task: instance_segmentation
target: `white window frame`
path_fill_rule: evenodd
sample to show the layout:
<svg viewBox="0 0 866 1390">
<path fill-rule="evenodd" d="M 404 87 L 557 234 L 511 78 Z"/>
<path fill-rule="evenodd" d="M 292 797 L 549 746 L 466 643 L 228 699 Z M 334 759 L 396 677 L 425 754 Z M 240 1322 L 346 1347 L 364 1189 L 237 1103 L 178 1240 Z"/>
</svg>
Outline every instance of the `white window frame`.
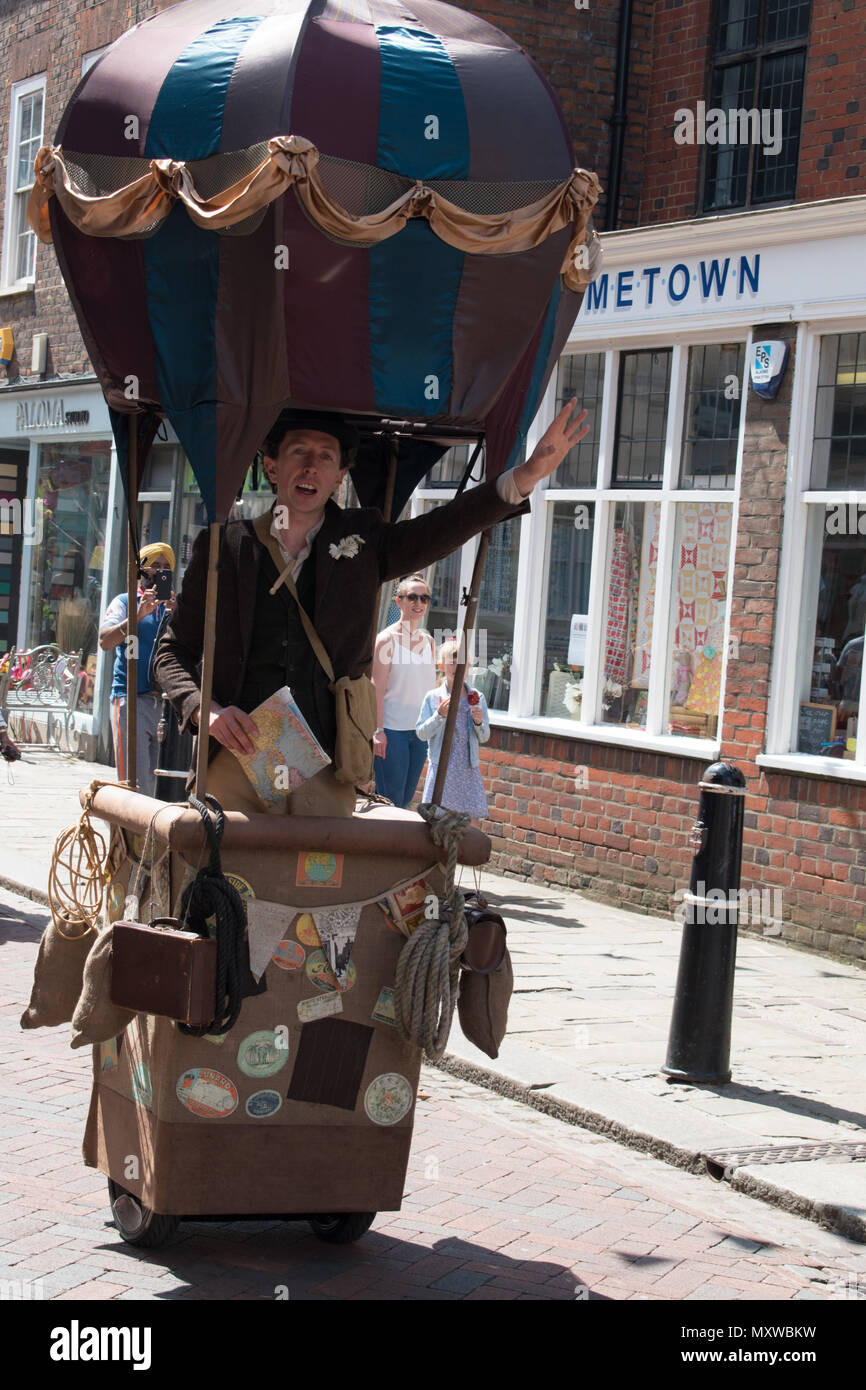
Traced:
<svg viewBox="0 0 866 1390">
<path fill-rule="evenodd" d="M 772 663 L 765 753 L 757 757 L 758 766 L 838 780 L 866 781 L 866 723 L 862 734 L 858 731 L 857 753 L 852 761 L 790 751 L 796 747 L 799 698 L 798 676 L 804 623 L 808 520 L 810 507 L 850 503 L 866 508 L 866 491 L 814 490 L 810 488 L 813 435 L 822 337 L 866 332 L 862 316 L 812 323 L 800 323 L 797 336 L 795 376 L 788 455 L 789 461 L 783 527 L 783 547 L 780 567 L 775 646 Z M 791 632 L 798 634 L 795 643 L 785 639 Z M 861 684 L 861 709 L 866 707 Z"/>
<path fill-rule="evenodd" d="M 17 240 L 18 234 L 16 217 L 17 199 L 15 188 L 17 165 L 17 153 L 20 140 L 21 104 L 25 98 L 41 90 L 43 119 L 41 143 L 44 139 L 45 113 L 46 73 L 42 73 L 12 84 L 6 161 L 7 169 L 2 264 L 0 271 L 0 293 L 7 294 L 19 293 L 33 287 L 36 279 L 35 270 L 32 276 L 12 279 L 17 252 Z"/>
<path fill-rule="evenodd" d="M 675 585 L 672 565 L 677 505 L 697 500 L 729 504 L 732 509 L 722 679 L 725 690 L 745 417 L 746 377 L 741 383 L 741 404 L 734 488 L 691 488 L 678 487 L 689 348 L 734 340 L 744 345 L 744 364 L 749 361 L 752 333 L 744 325 L 714 325 L 708 329 L 677 333 L 672 340 L 660 341 L 658 335 L 630 338 L 623 351 L 671 351 L 671 372 L 662 486 L 649 488 L 611 487 L 615 438 L 619 351 L 595 343 L 571 344 L 563 355 L 604 352 L 605 371 L 600 420 L 597 484 L 591 487 L 557 488 L 544 483 L 534 490 L 532 514 L 523 518 L 515 620 L 514 663 L 509 711 L 490 711 L 492 724 L 538 732 L 710 759 L 717 755 L 721 742 L 722 719 L 712 739 L 664 733 L 673 647 Z M 628 501 L 663 504 L 653 628 L 653 648 L 665 652 L 664 660 L 652 660 L 645 730 L 601 723 L 602 643 L 613 515 L 617 503 Z M 580 720 L 556 718 L 533 713 L 544 705 L 541 684 L 553 507 L 557 502 L 594 504 L 594 514 L 589 603 L 589 633 Z M 557 375 L 553 374 L 528 441 L 527 455 L 554 417 Z"/>
<path fill-rule="evenodd" d="M 81 60 L 81 73 L 82 77 L 89 71 L 98 60 L 114 44 L 108 44 L 84 54 Z"/>
</svg>

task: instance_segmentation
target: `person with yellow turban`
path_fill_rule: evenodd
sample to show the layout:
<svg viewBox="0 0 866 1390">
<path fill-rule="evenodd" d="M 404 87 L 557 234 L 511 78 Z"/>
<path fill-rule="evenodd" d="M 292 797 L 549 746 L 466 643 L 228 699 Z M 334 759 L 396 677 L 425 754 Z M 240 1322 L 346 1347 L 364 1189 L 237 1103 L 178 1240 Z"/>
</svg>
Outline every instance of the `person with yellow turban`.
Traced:
<svg viewBox="0 0 866 1390">
<path fill-rule="evenodd" d="M 155 768 L 158 758 L 158 726 L 161 714 L 162 694 L 155 688 L 152 669 L 154 649 L 161 628 L 176 608 L 176 598 L 169 579 L 175 567 L 175 554 L 165 541 L 145 545 L 140 552 L 137 622 L 138 690 L 136 777 L 139 790 L 150 796 L 156 796 Z M 128 775 L 125 742 L 126 733 L 128 600 L 125 592 L 113 598 L 106 611 L 99 633 L 99 645 L 105 651 L 117 649 L 110 698 L 111 721 L 118 781 L 127 781 Z M 159 597 L 158 588 L 164 581 L 158 577 L 163 570 L 168 572 L 169 597 Z"/>
</svg>

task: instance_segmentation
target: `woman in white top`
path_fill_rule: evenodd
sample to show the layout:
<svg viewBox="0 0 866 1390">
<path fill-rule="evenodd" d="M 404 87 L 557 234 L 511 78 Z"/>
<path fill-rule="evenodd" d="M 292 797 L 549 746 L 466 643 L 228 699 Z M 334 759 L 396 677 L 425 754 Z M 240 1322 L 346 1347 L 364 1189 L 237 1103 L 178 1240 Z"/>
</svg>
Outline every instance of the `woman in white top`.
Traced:
<svg viewBox="0 0 866 1390">
<path fill-rule="evenodd" d="M 397 581 L 395 598 L 401 617 L 378 634 L 375 645 L 371 678 L 376 690 L 378 727 L 373 741 L 376 790 L 399 807 L 407 808 L 411 803 L 427 753 L 426 744 L 416 736 L 415 728 L 422 701 L 435 679 L 435 655 L 433 637 L 421 625 L 431 598 L 430 590 L 422 575 L 414 574 Z"/>
</svg>

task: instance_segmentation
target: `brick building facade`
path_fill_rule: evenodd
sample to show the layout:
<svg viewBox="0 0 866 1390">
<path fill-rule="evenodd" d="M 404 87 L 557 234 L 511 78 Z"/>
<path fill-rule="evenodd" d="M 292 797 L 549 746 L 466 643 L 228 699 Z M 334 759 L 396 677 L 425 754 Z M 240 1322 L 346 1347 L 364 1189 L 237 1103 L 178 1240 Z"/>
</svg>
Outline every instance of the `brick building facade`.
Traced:
<svg viewBox="0 0 866 1390">
<path fill-rule="evenodd" d="M 861 529 L 838 538 L 829 528 L 832 508 L 857 504 L 862 475 L 866 372 L 866 281 L 862 257 L 864 121 L 854 75 L 866 52 L 863 12 L 849 0 L 759 0 L 752 29 L 725 0 L 578 6 L 500 2 L 464 4 L 529 49 L 558 94 L 581 162 L 609 183 L 621 16 L 630 10 L 628 64 L 621 93 L 626 121 L 616 209 L 597 210 L 607 254 L 605 278 L 592 288 L 538 419 L 535 435 L 575 390 L 590 408 L 594 432 L 523 521 L 501 527 L 489 559 L 481 608 L 489 647 L 475 678 L 489 696 L 494 731 L 482 754 L 496 867 L 510 874 L 567 884 L 630 907 L 666 913 L 687 883 L 699 774 L 717 756 L 736 759 L 747 779 L 743 888 L 774 892 L 772 918 L 751 925 L 820 948 L 866 959 L 866 736 L 859 736 L 859 687 L 852 673 L 861 621 Z M 45 130 L 49 137 L 87 57 L 158 4 L 8 3 L 2 13 L 0 146 L 8 152 L 14 85 L 45 73 Z M 23 400 L 93 380 L 50 248 L 39 248 L 35 286 L 0 296 L 0 325 L 14 330 L 15 354 L 0 387 L 0 448 L 16 443 L 2 413 Z M 784 116 L 780 149 L 674 139 L 680 112 L 727 106 L 731 90 L 750 108 L 764 98 Z M 468 552 L 436 568 L 431 626 L 456 622 L 458 594 L 472 560 Z M 787 342 L 790 357 L 774 400 L 756 395 L 747 380 L 757 343 Z M 117 496 L 105 498 L 104 564 L 119 566 L 122 527 Z M 436 469 L 412 502 L 417 511 L 447 497 L 454 473 Z M 29 370 L 33 333 L 49 336 L 45 371 Z M 81 467 L 103 466 L 84 447 L 95 431 L 76 426 Z M 36 477 L 37 440 L 30 438 L 30 481 Z M 568 623 L 582 621 L 584 637 L 573 643 Z"/>
</svg>

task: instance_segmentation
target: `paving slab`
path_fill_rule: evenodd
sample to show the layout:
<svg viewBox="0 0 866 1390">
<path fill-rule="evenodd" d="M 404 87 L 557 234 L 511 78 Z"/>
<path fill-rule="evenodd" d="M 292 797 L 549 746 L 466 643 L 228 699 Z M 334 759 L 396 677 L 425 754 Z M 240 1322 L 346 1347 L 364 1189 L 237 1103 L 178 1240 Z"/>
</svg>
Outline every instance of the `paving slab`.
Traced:
<svg viewBox="0 0 866 1390">
<path fill-rule="evenodd" d="M 779 1145 L 779 1162 L 733 1164 L 727 1184 L 815 1220 L 851 1239 L 866 1243 L 866 1159 L 840 1156 L 791 1162 L 783 1150 L 793 1144 L 866 1142 L 866 970 L 765 937 L 740 933 L 732 1031 L 732 1081 L 728 1086 L 706 1087 L 671 1084 L 662 1074 L 679 956 L 680 928 L 676 922 L 595 902 L 585 895 L 483 872 L 481 886 L 507 919 L 516 986 L 510 1009 L 511 1032 L 493 1061 L 462 1037 L 456 1018 L 443 1067 L 534 1107 L 695 1172 L 705 1172 L 708 1153 Z M 80 816 L 79 789 L 96 779 L 113 781 L 113 769 L 39 749 L 25 751 L 0 802 L 0 884 L 44 904 L 51 851 L 56 835 Z M 18 1117 L 47 1112 L 53 1102 L 39 1095 L 32 1107 L 16 1106 Z M 66 1106 L 57 1105 L 58 1117 L 78 1119 Z"/>
</svg>

